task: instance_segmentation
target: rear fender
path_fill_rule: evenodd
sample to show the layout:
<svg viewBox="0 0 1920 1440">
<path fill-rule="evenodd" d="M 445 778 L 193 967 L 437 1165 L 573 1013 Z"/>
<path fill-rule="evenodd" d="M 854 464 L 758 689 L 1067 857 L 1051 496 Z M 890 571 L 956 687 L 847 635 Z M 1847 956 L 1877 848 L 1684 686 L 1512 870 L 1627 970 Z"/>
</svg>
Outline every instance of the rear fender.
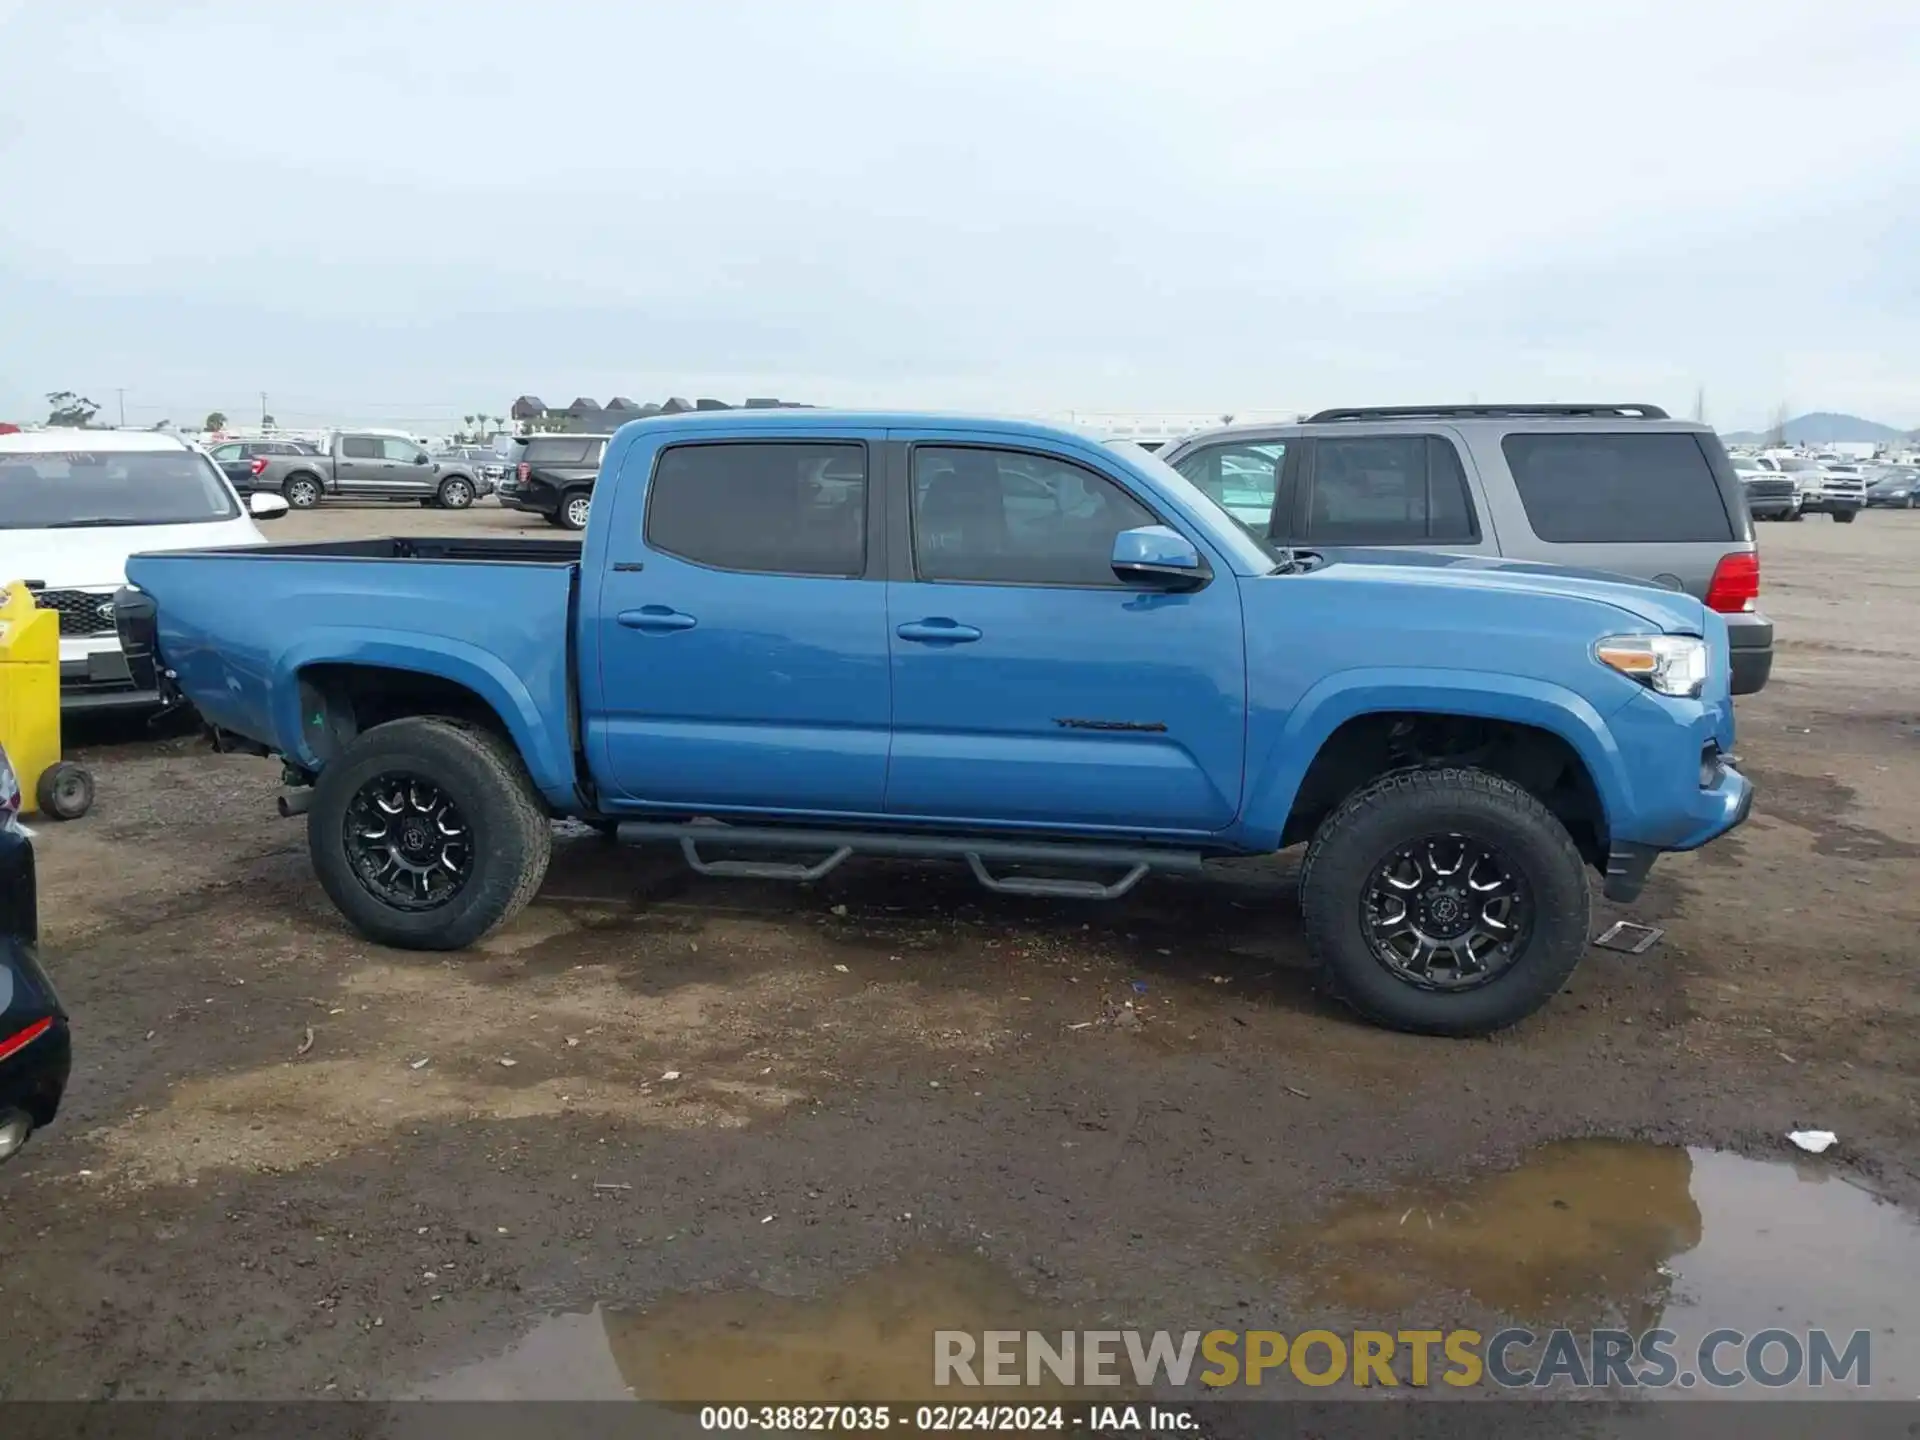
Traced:
<svg viewBox="0 0 1920 1440">
<path fill-rule="evenodd" d="M 1632 779 L 1604 717 L 1586 698 L 1561 686 L 1500 673 L 1410 668 L 1370 668 L 1339 672 L 1314 685 L 1292 709 L 1279 735 L 1249 767 L 1242 826 L 1249 849 L 1276 849 L 1301 784 L 1320 749 L 1341 725 L 1362 715 L 1397 712 L 1457 715 L 1529 725 L 1559 735 L 1583 761 L 1594 782 L 1606 818 L 1633 813 Z"/>
<path fill-rule="evenodd" d="M 299 672 L 314 665 L 354 665 L 385 668 L 440 678 L 467 687 L 498 714 L 537 788 L 555 809 L 579 809 L 573 757 L 564 724 L 557 731 L 543 716 L 569 714 L 561 671 L 562 694 L 537 698 L 497 656 L 464 641 L 436 636 L 429 643 L 405 633 L 356 628 L 320 630 L 277 655 L 272 692 L 275 698 L 274 727 L 281 751 L 305 768 L 318 771 L 325 762 L 313 747 L 303 711 Z"/>
</svg>

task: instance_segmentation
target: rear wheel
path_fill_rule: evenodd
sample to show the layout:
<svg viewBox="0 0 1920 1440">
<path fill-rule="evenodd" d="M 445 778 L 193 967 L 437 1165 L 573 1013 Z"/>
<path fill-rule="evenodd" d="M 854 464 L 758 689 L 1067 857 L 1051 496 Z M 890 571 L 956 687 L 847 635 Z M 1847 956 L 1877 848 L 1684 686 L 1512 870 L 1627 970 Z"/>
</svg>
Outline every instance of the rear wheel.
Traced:
<svg viewBox="0 0 1920 1440">
<path fill-rule="evenodd" d="M 565 495 L 556 513 L 556 521 L 562 528 L 573 531 L 583 530 L 588 522 L 591 500 L 590 492 L 576 491 Z"/>
<path fill-rule="evenodd" d="M 1507 1027 L 1531 1014 L 1558 993 L 1587 947 L 1590 901 L 1585 864 L 1564 827 L 1536 798 L 1508 780 L 1482 770 L 1450 769 L 1387 774 L 1350 797 L 1318 828 L 1303 865 L 1299 887 L 1308 943 L 1333 992 L 1366 1018 L 1390 1028 L 1446 1036 L 1477 1036 Z"/>
<path fill-rule="evenodd" d="M 516 915 L 535 894 L 546 872 L 552 843 L 548 818 L 516 752 L 498 735 L 459 721 L 412 716 L 366 730 L 321 772 L 309 814 L 308 835 L 311 860 L 325 892 L 355 928 L 379 943 L 408 949 L 449 950 L 468 946 Z"/>
<path fill-rule="evenodd" d="M 463 477 L 455 476 L 447 478 L 441 485 L 437 495 L 438 503 L 445 508 L 458 510 L 470 507 L 475 499 L 475 494 L 473 484 Z"/>
<path fill-rule="evenodd" d="M 311 476 L 300 475 L 288 478 L 283 487 L 283 494 L 290 507 L 297 509 L 312 509 L 320 503 L 322 492 L 319 482 Z"/>
</svg>

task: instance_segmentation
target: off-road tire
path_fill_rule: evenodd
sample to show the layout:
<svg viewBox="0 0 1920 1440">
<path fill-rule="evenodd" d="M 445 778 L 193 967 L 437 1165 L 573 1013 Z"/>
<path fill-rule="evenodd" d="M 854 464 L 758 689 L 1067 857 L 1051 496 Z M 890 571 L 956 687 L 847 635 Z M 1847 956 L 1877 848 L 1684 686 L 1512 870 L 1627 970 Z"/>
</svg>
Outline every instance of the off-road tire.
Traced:
<svg viewBox="0 0 1920 1440">
<path fill-rule="evenodd" d="M 471 945 L 516 915 L 536 894 L 552 855 L 550 819 L 515 750 L 497 734 L 462 721 L 436 717 L 409 717 L 379 725 L 361 734 L 321 771 L 308 817 L 309 850 L 316 875 L 330 899 L 356 929 L 378 943 L 403 949 L 454 950 Z M 438 908 L 414 912 L 386 905 L 360 882 L 346 851 L 345 830 L 350 803 L 366 782 L 393 770 L 415 774 L 432 783 L 456 805 L 472 833 L 473 869 L 459 892 Z"/>
<path fill-rule="evenodd" d="M 1333 994 L 1367 1019 L 1390 1029 L 1442 1036 L 1476 1036 L 1507 1028 L 1535 1012 L 1559 991 L 1578 964 L 1588 945 L 1591 903 L 1585 863 L 1563 825 L 1534 796 L 1501 776 L 1475 769 L 1433 769 L 1390 772 L 1355 792 L 1321 823 L 1310 844 L 1300 874 L 1300 898 L 1308 946 Z M 1426 990 L 1398 977 L 1373 954 L 1364 926 L 1365 891 L 1373 871 L 1398 846 L 1432 833 L 1459 833 L 1492 845 L 1525 878 L 1533 908 L 1530 934 L 1510 968 L 1477 988 L 1454 992 Z"/>
</svg>

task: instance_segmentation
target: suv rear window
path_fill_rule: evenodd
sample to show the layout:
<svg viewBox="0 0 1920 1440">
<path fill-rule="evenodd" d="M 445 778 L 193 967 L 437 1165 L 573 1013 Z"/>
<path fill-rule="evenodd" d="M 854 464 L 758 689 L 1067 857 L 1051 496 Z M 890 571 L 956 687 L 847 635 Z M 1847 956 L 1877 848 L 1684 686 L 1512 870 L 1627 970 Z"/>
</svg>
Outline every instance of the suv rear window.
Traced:
<svg viewBox="0 0 1920 1440">
<path fill-rule="evenodd" d="M 1736 537 L 1710 461 L 1698 438 L 1690 433 L 1660 433 L 1511 433 L 1501 444 L 1532 530 L 1541 540 L 1556 543 L 1728 542 Z"/>
<path fill-rule="evenodd" d="M 581 464 L 587 462 L 598 442 L 593 438 L 570 438 L 529 439 L 522 459 L 525 464 Z"/>
</svg>

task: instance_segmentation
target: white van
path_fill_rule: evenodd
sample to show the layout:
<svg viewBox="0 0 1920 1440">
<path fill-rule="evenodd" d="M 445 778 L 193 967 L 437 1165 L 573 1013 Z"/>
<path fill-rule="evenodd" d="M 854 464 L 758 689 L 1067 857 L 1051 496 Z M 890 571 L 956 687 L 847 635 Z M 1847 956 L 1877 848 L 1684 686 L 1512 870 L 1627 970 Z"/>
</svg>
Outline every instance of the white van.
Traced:
<svg viewBox="0 0 1920 1440">
<path fill-rule="evenodd" d="M 261 545 L 265 541 L 253 521 L 282 517 L 289 507 L 278 495 L 254 495 L 245 507 L 216 464 L 198 447 L 165 433 L 58 429 L 0 435 L 0 585 L 24 579 L 41 605 L 59 612 L 62 711 L 153 707 L 159 697 L 135 687 L 120 649 L 113 616 L 113 595 L 125 582 L 124 564 L 131 554 L 157 550 Z"/>
</svg>

